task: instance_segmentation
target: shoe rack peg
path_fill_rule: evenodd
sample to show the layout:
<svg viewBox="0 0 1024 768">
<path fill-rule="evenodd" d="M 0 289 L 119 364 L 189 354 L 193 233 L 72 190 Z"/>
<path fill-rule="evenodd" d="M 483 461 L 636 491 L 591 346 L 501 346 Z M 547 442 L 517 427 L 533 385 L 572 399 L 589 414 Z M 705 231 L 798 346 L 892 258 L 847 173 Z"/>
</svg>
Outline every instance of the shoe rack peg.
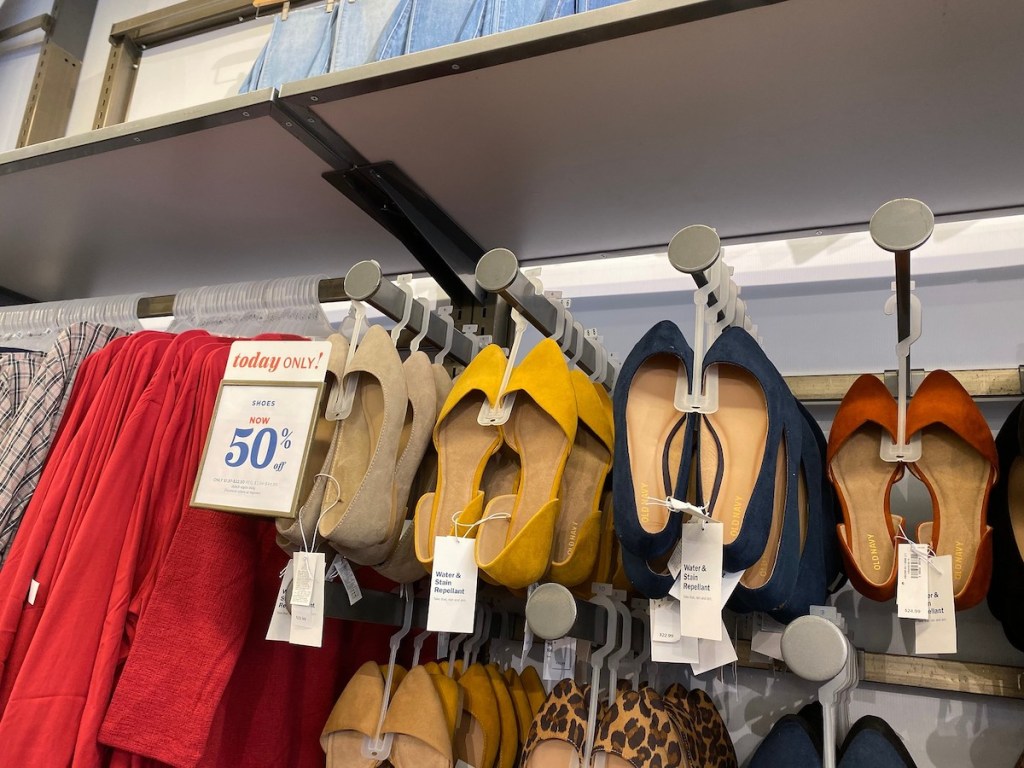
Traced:
<svg viewBox="0 0 1024 768">
<path fill-rule="evenodd" d="M 907 439 L 906 430 L 906 417 L 911 385 L 910 347 L 921 336 L 921 302 L 913 293 L 914 285 L 911 279 L 910 253 L 929 239 L 934 229 L 934 215 L 927 205 L 917 199 L 901 198 L 887 202 L 877 209 L 871 218 L 869 227 L 872 238 L 879 247 L 893 253 L 895 258 L 895 279 L 893 293 L 885 307 L 886 314 L 897 314 L 897 378 L 898 432 L 895 444 L 884 436 L 880 451 L 881 458 L 888 462 L 915 461 L 921 458 L 920 438 Z"/>
<path fill-rule="evenodd" d="M 443 348 L 450 337 L 449 356 L 464 365 L 468 365 L 474 354 L 474 342 L 461 331 L 451 329 L 444 319 L 436 312 L 430 311 L 419 301 L 409 302 L 408 293 L 383 276 L 380 265 L 374 260 L 364 260 L 354 265 L 347 273 L 344 280 L 345 293 L 349 299 L 365 302 L 396 322 L 406 321 L 406 327 L 420 339 L 424 338 L 438 348 Z"/>
<path fill-rule="evenodd" d="M 521 271 L 517 256 L 508 249 L 501 248 L 487 251 L 477 264 L 475 274 L 477 284 L 489 293 L 497 294 L 526 318 L 530 324 L 542 333 L 558 342 L 569 357 L 578 359 L 579 367 L 588 374 L 598 374 L 603 360 L 604 386 L 610 390 L 614 385 L 617 369 L 609 355 L 599 353 L 597 341 L 586 337 L 577 330 L 578 322 L 566 322 L 566 308 L 559 302 L 539 293 L 526 275 Z M 566 334 L 572 334 L 572 339 L 567 343 Z M 561 337 L 555 334 L 560 328 L 562 332 Z"/>
</svg>

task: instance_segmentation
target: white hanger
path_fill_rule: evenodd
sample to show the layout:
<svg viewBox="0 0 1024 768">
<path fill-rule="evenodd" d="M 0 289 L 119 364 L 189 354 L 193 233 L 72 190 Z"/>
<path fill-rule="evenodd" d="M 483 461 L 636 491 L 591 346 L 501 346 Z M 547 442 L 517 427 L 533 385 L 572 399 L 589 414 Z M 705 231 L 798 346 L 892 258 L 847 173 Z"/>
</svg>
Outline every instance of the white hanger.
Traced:
<svg viewBox="0 0 1024 768">
<path fill-rule="evenodd" d="M 450 305 L 438 308 L 437 313 L 440 318 L 444 321 L 447 327 L 445 344 L 434 358 L 434 364 L 441 365 L 451 350 L 454 334 L 454 321 L 452 315 L 454 308 Z"/>
<path fill-rule="evenodd" d="M 426 336 L 429 329 L 429 323 L 431 312 L 429 302 L 423 298 L 419 298 L 415 301 L 420 305 L 422 310 L 421 321 L 422 326 L 419 331 L 410 342 L 410 352 L 413 353 L 417 352 L 422 341 Z"/>
<path fill-rule="evenodd" d="M 596 736 L 597 717 L 600 694 L 601 674 L 605 659 L 613 652 L 616 646 L 618 627 L 618 611 L 610 598 L 601 592 L 599 587 L 611 592 L 609 585 L 594 584 L 595 595 L 588 601 L 605 609 L 607 619 L 605 644 L 591 653 L 591 686 L 583 764 L 582 768 L 591 766 L 594 741 Z"/>
<path fill-rule="evenodd" d="M 340 420 L 348 417 L 351 413 L 358 384 L 358 373 L 349 374 L 353 360 L 366 319 L 366 308 L 362 301 L 351 300 L 350 307 L 350 317 L 354 319 L 352 334 L 349 343 L 349 347 L 345 363 L 346 372 L 341 397 L 335 414 L 337 418 L 332 420 Z"/>
<path fill-rule="evenodd" d="M 393 343 L 397 346 L 402 332 L 410 322 L 412 307 L 414 300 L 413 289 L 411 283 L 411 275 L 400 275 L 397 280 L 397 284 L 399 288 L 405 296 L 405 300 L 403 308 L 403 315 L 393 328 L 390 335 Z"/>
<path fill-rule="evenodd" d="M 632 615 L 624 603 L 617 600 L 615 606 L 621 620 L 619 648 L 611 654 L 608 661 L 609 675 L 609 684 L 607 698 L 609 706 L 614 705 L 617 691 L 618 672 L 621 661 L 631 652 L 632 644 Z"/>
<path fill-rule="evenodd" d="M 389 640 L 390 652 L 387 672 L 384 684 L 384 692 L 374 738 L 364 737 L 361 750 L 364 757 L 382 761 L 387 759 L 390 754 L 393 738 L 393 733 L 381 734 L 390 698 L 390 693 L 399 647 L 402 639 L 407 636 L 411 629 L 413 606 L 414 602 L 411 588 L 403 584 L 401 589 L 405 599 L 405 605 L 402 627 Z"/>
</svg>

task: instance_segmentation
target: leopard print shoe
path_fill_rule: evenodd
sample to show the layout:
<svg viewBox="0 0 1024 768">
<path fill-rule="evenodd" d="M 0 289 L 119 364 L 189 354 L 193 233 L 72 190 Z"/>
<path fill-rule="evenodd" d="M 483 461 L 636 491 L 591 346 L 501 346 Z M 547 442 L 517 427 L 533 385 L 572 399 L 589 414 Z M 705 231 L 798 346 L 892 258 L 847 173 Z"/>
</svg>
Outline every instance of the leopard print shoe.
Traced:
<svg viewBox="0 0 1024 768">
<path fill-rule="evenodd" d="M 534 719 L 524 747 L 521 768 L 534 768 L 582 766 L 587 727 L 589 686 L 580 687 L 574 680 L 564 679 L 556 685 Z"/>
<path fill-rule="evenodd" d="M 661 696 L 650 687 L 637 691 L 629 690 L 620 696 L 597 727 L 594 749 L 594 768 L 692 768 L 684 761 L 680 734 Z"/>
<path fill-rule="evenodd" d="M 733 744 L 724 720 L 711 699 L 705 691 L 697 689 L 689 692 L 686 698 L 686 710 L 694 727 L 698 740 L 698 750 L 703 766 L 710 768 L 738 768 L 738 762 Z"/>
</svg>

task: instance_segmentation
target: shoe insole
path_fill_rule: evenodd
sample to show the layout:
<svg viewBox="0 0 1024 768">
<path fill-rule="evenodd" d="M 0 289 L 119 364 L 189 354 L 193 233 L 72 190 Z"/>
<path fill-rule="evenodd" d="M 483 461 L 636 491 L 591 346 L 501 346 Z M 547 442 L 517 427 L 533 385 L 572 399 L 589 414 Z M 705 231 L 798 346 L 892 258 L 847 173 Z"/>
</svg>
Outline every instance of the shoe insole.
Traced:
<svg viewBox="0 0 1024 768">
<path fill-rule="evenodd" d="M 847 439 L 833 459 L 831 467 L 837 489 L 846 508 L 848 520 L 847 535 L 849 546 L 859 571 L 868 582 L 880 585 L 887 583 L 893 571 L 895 560 L 895 551 L 885 511 L 890 482 L 896 469 L 893 465 L 882 460 L 879 455 L 882 433 L 881 427 L 865 424 Z"/>
<path fill-rule="evenodd" d="M 445 417 L 438 430 L 437 452 L 438 474 L 438 486 L 434 502 L 433 532 L 427 550 L 432 554 L 434 537 L 449 535 L 454 528 L 453 517 L 465 509 L 478 491 L 483 470 L 484 459 L 492 454 L 499 439 L 497 430 L 491 427 L 482 427 L 476 420 L 485 398 L 482 393 L 474 393 L 462 399 Z"/>
<path fill-rule="evenodd" d="M 561 506 L 555 533 L 552 562 L 563 563 L 570 559 L 578 541 L 578 535 L 586 520 L 598 511 L 605 480 L 611 461 L 611 455 L 605 444 L 580 422 L 563 474 L 560 492 Z"/>
<path fill-rule="evenodd" d="M 778 559 L 784 520 L 787 495 L 790 491 L 787 486 L 787 453 L 785 436 L 782 438 L 777 456 L 774 489 L 773 511 L 766 548 L 760 559 L 746 570 L 740 580 L 741 585 L 749 589 L 757 589 L 765 586 L 772 576 Z"/>
<path fill-rule="evenodd" d="M 535 746 L 531 752 L 528 760 L 524 763 L 523 768 L 580 768 L 581 762 L 579 754 L 574 746 L 568 742 L 551 739 L 542 741 Z"/>
<path fill-rule="evenodd" d="M 518 455 L 507 445 L 503 444 L 490 458 L 485 467 L 481 484 L 481 488 L 484 493 L 484 507 L 492 499 L 499 496 L 516 494 L 521 469 Z"/>
<path fill-rule="evenodd" d="M 1013 460 L 1009 470 L 1007 482 L 1009 517 L 1018 551 L 1024 559 L 1024 459 L 1018 457 Z"/>
<path fill-rule="evenodd" d="M 941 522 L 938 527 L 938 541 L 933 544 L 937 555 L 952 555 L 954 595 L 959 594 L 971 576 L 984 525 L 986 490 L 991 470 L 989 463 L 972 447 L 948 428 L 940 425 L 933 425 L 922 431 L 921 458 L 914 464 L 931 489 Z"/>
<path fill-rule="evenodd" d="M 384 419 L 384 398 L 383 389 L 379 381 L 365 372 L 360 372 L 350 415 L 344 420 L 331 473 L 340 486 L 340 502 L 327 510 L 323 515 L 322 528 L 328 530 L 334 528 L 347 511 L 348 505 L 356 494 L 366 475 L 377 446 Z M 335 497 L 328 489 L 325 493 L 325 505 L 331 504 Z"/>
<path fill-rule="evenodd" d="M 649 503 L 649 498 L 664 499 L 675 494 L 674 484 L 682 456 L 686 416 L 675 409 L 674 401 L 677 379 L 686 375 L 677 358 L 671 355 L 663 354 L 648 358 L 635 375 L 630 385 L 625 415 L 628 447 L 635 505 L 641 526 L 647 533 L 657 533 L 664 530 L 672 513 L 666 507 Z"/>
<path fill-rule="evenodd" d="M 561 475 L 564 469 L 566 450 L 569 441 L 560 426 L 524 392 L 519 392 L 506 428 L 509 444 L 520 457 L 521 475 L 505 541 L 511 541 L 540 509 L 558 495 Z"/>
<path fill-rule="evenodd" d="M 593 758 L 593 764 L 594 768 L 635 768 L 631 762 L 618 755 L 602 751 L 595 751 Z"/>
<path fill-rule="evenodd" d="M 701 455 L 701 488 L 705 490 L 705 504 L 709 504 L 711 516 L 723 523 L 723 542 L 727 545 L 735 541 L 741 531 L 743 521 L 761 466 L 766 447 L 768 430 L 768 414 L 765 394 L 753 374 L 736 366 L 717 364 L 719 407 L 716 413 L 706 415 L 701 421 L 700 447 Z M 709 502 L 706 491 L 709 487 L 713 489 Z"/>
<path fill-rule="evenodd" d="M 486 757 L 485 752 L 485 732 L 479 721 L 468 712 L 464 711 L 461 722 L 456 730 L 454 744 L 454 753 L 457 760 L 462 760 L 475 768 L 483 768 Z"/>
</svg>

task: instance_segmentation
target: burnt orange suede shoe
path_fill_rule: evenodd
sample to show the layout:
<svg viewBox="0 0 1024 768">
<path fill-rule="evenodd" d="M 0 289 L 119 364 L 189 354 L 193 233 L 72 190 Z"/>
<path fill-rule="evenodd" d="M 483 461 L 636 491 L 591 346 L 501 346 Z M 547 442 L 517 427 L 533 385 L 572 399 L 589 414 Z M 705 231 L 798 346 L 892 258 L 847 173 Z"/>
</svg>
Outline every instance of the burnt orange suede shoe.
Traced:
<svg viewBox="0 0 1024 768">
<path fill-rule="evenodd" d="M 981 602 L 987 593 L 992 573 L 992 529 L 987 525 L 986 514 L 989 495 L 997 476 L 999 460 L 991 430 L 976 404 L 960 383 L 947 371 L 935 370 L 927 376 L 911 399 L 907 416 L 907 435 L 921 434 L 922 454 L 919 460 L 909 465 L 912 473 L 926 485 L 932 500 L 933 520 L 919 524 L 917 531 L 918 542 L 930 545 L 937 555 L 952 555 L 954 603 L 957 610 L 969 608 Z"/>
<path fill-rule="evenodd" d="M 864 375 L 857 379 L 840 404 L 829 436 L 827 456 L 828 475 L 838 495 L 844 521 L 836 526 L 847 577 L 858 592 L 876 601 L 886 601 L 895 598 L 897 577 L 896 536 L 904 521 L 890 512 L 890 490 L 904 474 L 903 464 L 886 462 L 879 457 L 883 433 L 895 441 L 897 430 L 897 404 L 882 382 L 874 376 Z"/>
</svg>

